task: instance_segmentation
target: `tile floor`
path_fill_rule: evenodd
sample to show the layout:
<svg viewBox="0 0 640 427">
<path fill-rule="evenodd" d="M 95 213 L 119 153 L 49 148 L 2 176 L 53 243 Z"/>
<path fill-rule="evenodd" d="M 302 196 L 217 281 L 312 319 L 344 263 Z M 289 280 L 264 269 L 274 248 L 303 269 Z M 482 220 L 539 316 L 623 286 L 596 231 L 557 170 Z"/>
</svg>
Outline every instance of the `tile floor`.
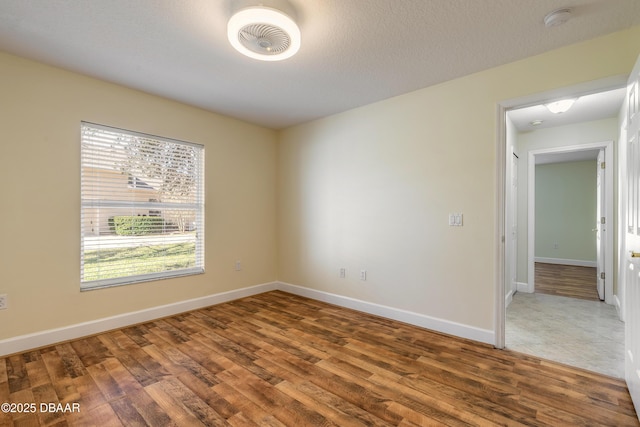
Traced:
<svg viewBox="0 0 640 427">
<path fill-rule="evenodd" d="M 558 296 L 530 293 L 516 293 L 506 312 L 506 348 L 528 354 L 624 379 L 624 323 L 619 320 L 615 307 L 598 301 L 590 301 Z"/>
</svg>

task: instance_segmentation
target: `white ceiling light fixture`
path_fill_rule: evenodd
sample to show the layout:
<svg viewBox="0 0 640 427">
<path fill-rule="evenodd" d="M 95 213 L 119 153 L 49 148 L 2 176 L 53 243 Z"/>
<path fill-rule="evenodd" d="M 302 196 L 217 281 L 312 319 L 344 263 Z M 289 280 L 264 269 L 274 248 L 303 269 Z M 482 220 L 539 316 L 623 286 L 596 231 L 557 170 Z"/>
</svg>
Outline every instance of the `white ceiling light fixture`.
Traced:
<svg viewBox="0 0 640 427">
<path fill-rule="evenodd" d="M 567 99 L 560 100 L 545 104 L 549 111 L 555 114 L 563 113 L 569 110 L 573 105 L 578 98 L 571 98 Z"/>
<path fill-rule="evenodd" d="M 544 18 L 544 23 L 547 28 L 558 26 L 563 24 L 567 22 L 571 18 L 572 14 L 571 9 L 567 8 L 562 8 L 553 11 L 547 14 Z"/>
<path fill-rule="evenodd" d="M 289 58 L 297 53 L 301 45 L 301 37 L 299 28 L 293 19 L 288 15 L 277 9 L 260 5 L 243 8 L 235 13 L 228 22 L 228 39 L 232 46 L 241 53 L 252 58 L 265 61 L 277 61 Z"/>
</svg>

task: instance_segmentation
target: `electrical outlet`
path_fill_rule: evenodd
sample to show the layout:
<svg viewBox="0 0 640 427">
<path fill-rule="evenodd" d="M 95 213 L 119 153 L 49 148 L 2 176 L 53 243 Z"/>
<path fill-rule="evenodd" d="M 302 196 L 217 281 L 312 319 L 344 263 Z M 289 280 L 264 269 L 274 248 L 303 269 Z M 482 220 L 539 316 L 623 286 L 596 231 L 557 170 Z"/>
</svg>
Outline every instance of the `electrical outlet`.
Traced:
<svg viewBox="0 0 640 427">
<path fill-rule="evenodd" d="M 241 261 L 240 260 L 236 260 L 238 261 L 235 261 L 235 271 L 241 271 L 242 269 Z"/>
<path fill-rule="evenodd" d="M 367 271 L 365 270 L 361 270 L 360 273 L 360 280 L 365 281 L 367 280 Z"/>
<path fill-rule="evenodd" d="M 339 277 L 341 278 L 345 278 L 346 276 L 346 269 L 344 268 L 340 268 L 339 273 Z"/>
<path fill-rule="evenodd" d="M 0 310 L 3 309 L 7 309 L 8 307 L 7 294 L 0 294 Z"/>
</svg>

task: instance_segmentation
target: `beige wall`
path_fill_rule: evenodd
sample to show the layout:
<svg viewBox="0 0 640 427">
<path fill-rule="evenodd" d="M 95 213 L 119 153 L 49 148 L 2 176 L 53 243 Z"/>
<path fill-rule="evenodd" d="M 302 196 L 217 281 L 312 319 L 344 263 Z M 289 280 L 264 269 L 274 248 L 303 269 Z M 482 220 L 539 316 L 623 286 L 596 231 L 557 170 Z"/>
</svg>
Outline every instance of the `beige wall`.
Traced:
<svg viewBox="0 0 640 427">
<path fill-rule="evenodd" d="M 0 293 L 8 293 L 10 309 L 0 311 L 0 339 L 54 328 L 277 280 L 381 304 L 486 330 L 493 330 L 496 238 L 496 105 L 499 101 L 628 72 L 640 50 L 640 27 L 523 60 L 292 128 L 279 133 L 132 90 L 0 53 L 0 130 L 0 181 L 4 187 L 0 215 Z M 206 149 L 206 274 L 79 293 L 79 127 L 82 120 L 204 144 Z M 447 213 L 463 212 L 464 227 L 447 227 Z M 243 272 L 233 272 L 234 259 L 243 260 Z M 357 279 L 360 268 L 368 271 L 367 282 Z M 347 268 L 347 279 L 337 278 L 340 267 Z"/>
<path fill-rule="evenodd" d="M 605 77 L 629 73 L 640 50 L 640 26 L 632 29 L 523 60 L 285 130 L 280 134 L 279 155 L 279 276 L 282 281 L 373 302 L 487 330 L 493 330 L 495 293 L 496 237 L 496 106 L 498 102 Z M 448 227 L 447 215 L 454 212 L 464 213 L 464 227 Z M 359 281 L 359 269 L 368 270 L 367 282 Z M 347 268 L 347 278 L 341 280 L 337 274 L 340 267 Z"/>
<path fill-rule="evenodd" d="M 0 293 L 8 293 L 9 309 L 0 311 L 0 339 L 78 323 L 276 280 L 276 132 L 181 104 L 5 54 L 0 54 L 0 130 L 0 181 L 2 185 L 2 208 L 0 212 Z M 206 151 L 206 223 L 205 274 L 80 293 L 80 124 L 82 120 L 203 144 Z M 243 260 L 243 272 L 234 272 L 235 259 Z"/>
</svg>

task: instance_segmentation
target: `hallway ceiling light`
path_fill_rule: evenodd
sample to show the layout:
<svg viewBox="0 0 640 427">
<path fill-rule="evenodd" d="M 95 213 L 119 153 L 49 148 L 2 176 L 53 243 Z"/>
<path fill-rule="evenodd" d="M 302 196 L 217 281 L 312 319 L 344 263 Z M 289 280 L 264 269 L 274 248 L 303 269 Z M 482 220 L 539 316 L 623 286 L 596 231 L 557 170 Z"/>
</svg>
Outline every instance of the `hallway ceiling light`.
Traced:
<svg viewBox="0 0 640 427">
<path fill-rule="evenodd" d="M 573 105 L 578 98 L 572 98 L 570 99 L 566 99 L 553 102 L 545 104 L 549 111 L 555 114 L 563 113 L 569 110 Z"/>
<path fill-rule="evenodd" d="M 255 6 L 242 9 L 235 13 L 228 22 L 228 39 L 232 46 L 241 53 L 252 58 L 265 61 L 277 61 L 291 57 L 299 50 L 301 43 L 300 31 L 293 19 L 286 14 L 276 9 L 263 6 Z"/>
</svg>

